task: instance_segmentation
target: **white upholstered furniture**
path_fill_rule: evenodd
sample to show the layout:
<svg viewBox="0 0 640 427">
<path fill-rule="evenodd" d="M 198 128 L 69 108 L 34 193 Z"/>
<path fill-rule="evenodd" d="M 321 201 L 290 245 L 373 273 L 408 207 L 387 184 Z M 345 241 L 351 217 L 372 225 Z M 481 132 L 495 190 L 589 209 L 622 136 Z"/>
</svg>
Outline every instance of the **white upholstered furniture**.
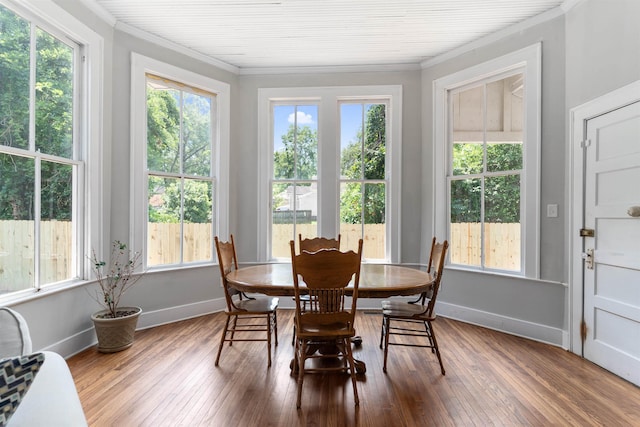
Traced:
<svg viewBox="0 0 640 427">
<path fill-rule="evenodd" d="M 67 427 L 87 426 L 87 422 L 83 411 L 71 373 L 65 360 L 57 353 L 49 351 L 41 351 L 45 355 L 45 360 L 20 404 L 9 420 L 7 427 L 25 426 L 63 426 Z M 32 344 L 28 327 L 25 320 L 17 311 L 4 307 L 0 307 L 0 360 L 32 353 Z"/>
</svg>

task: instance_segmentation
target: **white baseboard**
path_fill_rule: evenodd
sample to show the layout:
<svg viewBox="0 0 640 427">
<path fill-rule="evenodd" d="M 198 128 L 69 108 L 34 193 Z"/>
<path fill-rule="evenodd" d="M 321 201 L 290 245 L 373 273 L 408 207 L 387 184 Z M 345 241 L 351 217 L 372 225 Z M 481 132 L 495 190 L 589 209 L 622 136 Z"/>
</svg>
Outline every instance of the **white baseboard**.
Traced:
<svg viewBox="0 0 640 427">
<path fill-rule="evenodd" d="M 547 326 L 518 319 L 504 316 L 439 301 L 436 305 L 436 313 L 440 316 L 462 321 L 498 331 L 503 332 L 560 347 L 564 347 L 565 332 L 561 329 Z"/>
<path fill-rule="evenodd" d="M 568 334 L 561 329 L 551 327 L 452 304 L 438 301 L 436 311 L 439 316 L 445 317 L 473 324 L 495 330 L 561 347 L 567 349 Z M 220 298 L 152 311 L 146 311 L 141 314 L 138 324 L 137 331 L 225 310 L 226 302 Z M 79 333 L 58 342 L 44 349 L 58 353 L 68 358 L 96 344 L 97 342 L 93 326 Z M 358 310 L 380 310 L 380 299 L 358 299 Z M 283 309 L 294 309 L 294 303 L 292 297 L 281 297 L 279 307 Z M 407 302 L 413 298 L 406 298 Z"/>
<path fill-rule="evenodd" d="M 225 310 L 226 304 L 224 298 L 209 300 L 153 311 L 144 311 L 140 316 L 136 330 L 142 330 L 166 324 Z M 47 347 L 42 350 L 54 351 L 66 358 L 68 358 L 84 350 L 97 344 L 94 328 L 91 327 L 76 334 Z"/>
</svg>

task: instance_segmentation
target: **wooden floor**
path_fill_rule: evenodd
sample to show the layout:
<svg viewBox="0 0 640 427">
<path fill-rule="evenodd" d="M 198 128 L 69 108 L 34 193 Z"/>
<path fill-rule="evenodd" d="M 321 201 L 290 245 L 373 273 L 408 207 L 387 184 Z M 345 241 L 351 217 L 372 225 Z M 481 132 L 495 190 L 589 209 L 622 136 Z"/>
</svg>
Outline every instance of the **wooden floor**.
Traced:
<svg viewBox="0 0 640 427">
<path fill-rule="evenodd" d="M 279 346 L 275 348 L 272 368 L 267 368 L 266 342 L 239 342 L 223 350 L 219 367 L 213 366 L 224 316 L 218 313 L 137 332 L 133 347 L 118 354 L 101 354 L 92 347 L 68 360 L 90 426 L 468 426 L 640 426 L 640 389 L 595 365 L 559 348 L 439 317 L 435 325 L 447 376 L 441 375 L 436 357 L 429 350 L 406 347 L 390 347 L 387 375 L 382 372 L 382 352 L 378 346 L 381 315 L 371 311 L 358 313 L 357 328 L 364 340 L 361 347 L 355 347 L 355 356 L 367 363 L 367 372 L 358 380 L 360 407 L 354 407 L 352 386 L 346 374 L 308 375 L 304 382 L 301 411 L 296 409 L 297 382 L 290 374 L 292 311 L 282 309 L 279 314 Z"/>
</svg>

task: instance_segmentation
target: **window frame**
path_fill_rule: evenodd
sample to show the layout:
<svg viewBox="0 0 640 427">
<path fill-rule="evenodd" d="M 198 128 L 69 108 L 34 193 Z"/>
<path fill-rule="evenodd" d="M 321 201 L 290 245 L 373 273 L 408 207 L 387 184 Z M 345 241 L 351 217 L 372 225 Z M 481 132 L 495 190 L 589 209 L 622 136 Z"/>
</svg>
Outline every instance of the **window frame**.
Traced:
<svg viewBox="0 0 640 427">
<path fill-rule="evenodd" d="M 401 213 L 400 208 L 402 125 L 402 85 L 381 85 L 374 86 L 315 87 L 258 88 L 258 190 L 258 262 L 274 261 L 271 256 L 270 213 L 272 208 L 270 185 L 273 174 L 272 166 L 273 146 L 272 105 L 289 102 L 297 104 L 313 103 L 318 105 L 318 208 L 318 236 L 336 236 L 340 230 L 339 209 L 340 181 L 340 102 L 388 103 L 387 152 L 385 179 L 389 182 L 386 197 L 387 217 L 385 258 L 382 262 L 400 262 L 400 233 Z"/>
<path fill-rule="evenodd" d="M 148 188 L 147 183 L 147 143 L 146 96 L 147 74 L 151 74 L 209 92 L 216 95 L 217 108 L 213 118 L 217 121 L 214 147 L 212 151 L 212 175 L 217 186 L 214 193 L 213 234 L 228 235 L 229 178 L 230 85 L 226 83 L 132 52 L 131 57 L 131 203 L 130 239 L 132 250 L 142 253 L 143 262 L 141 268 L 155 271 L 194 267 L 216 263 L 215 252 L 211 239 L 211 259 L 207 261 L 148 266 L 147 259 Z"/>
<path fill-rule="evenodd" d="M 450 208 L 449 176 L 451 164 L 450 124 L 449 93 L 468 85 L 519 70 L 524 74 L 524 90 L 525 94 L 523 146 L 523 168 L 521 176 L 521 230 L 522 260 L 520 272 L 512 272 L 472 266 L 452 265 L 448 260 L 446 266 L 464 270 L 539 278 L 540 216 L 541 90 L 541 44 L 537 43 L 519 50 L 438 79 L 433 81 L 433 103 L 434 111 L 433 144 L 434 166 L 433 170 L 434 200 L 443 200 L 447 203 L 434 203 L 433 212 L 435 236 L 449 236 Z"/>
<path fill-rule="evenodd" d="M 104 99 L 103 89 L 104 59 L 104 43 L 103 38 L 59 6 L 49 0 L 43 0 L 39 2 L 0 0 L 3 6 L 33 23 L 45 31 L 67 43 L 72 42 L 76 47 L 74 66 L 74 101 L 73 152 L 67 163 L 74 166 L 74 182 L 73 193 L 75 197 L 72 210 L 73 223 L 72 262 L 72 277 L 62 281 L 0 295 L 0 303 L 24 301 L 81 284 L 92 275 L 88 256 L 93 247 L 98 255 L 105 253 L 104 225 L 105 207 L 104 199 L 103 142 L 103 121 Z M 46 154 L 40 158 L 49 158 Z"/>
</svg>

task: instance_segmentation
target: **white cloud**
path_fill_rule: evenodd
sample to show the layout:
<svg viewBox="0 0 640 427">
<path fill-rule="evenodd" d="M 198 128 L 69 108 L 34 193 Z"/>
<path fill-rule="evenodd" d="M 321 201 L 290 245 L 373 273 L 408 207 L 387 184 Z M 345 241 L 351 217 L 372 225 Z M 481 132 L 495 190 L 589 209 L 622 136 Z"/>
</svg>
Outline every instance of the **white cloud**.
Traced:
<svg viewBox="0 0 640 427">
<path fill-rule="evenodd" d="M 310 124 L 314 123 L 313 121 L 313 117 L 309 114 L 307 114 L 301 111 L 297 111 L 296 113 L 297 117 L 297 122 L 299 125 L 302 124 Z M 288 120 L 289 123 L 294 123 L 294 115 L 293 113 L 289 115 Z"/>
</svg>

